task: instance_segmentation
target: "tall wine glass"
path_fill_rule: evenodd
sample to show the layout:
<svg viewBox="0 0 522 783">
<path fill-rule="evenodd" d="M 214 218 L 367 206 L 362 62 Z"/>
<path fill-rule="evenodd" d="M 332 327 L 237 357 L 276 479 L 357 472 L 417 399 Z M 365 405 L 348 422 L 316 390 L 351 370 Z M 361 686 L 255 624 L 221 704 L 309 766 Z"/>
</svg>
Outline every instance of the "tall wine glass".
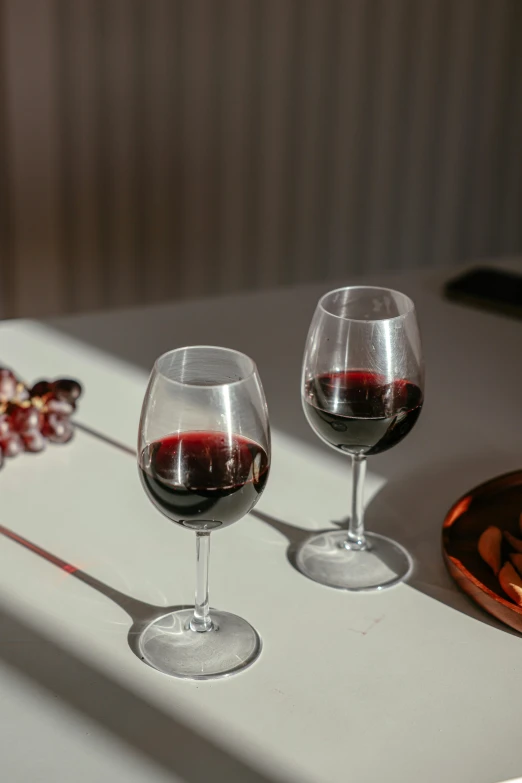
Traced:
<svg viewBox="0 0 522 783">
<path fill-rule="evenodd" d="M 359 286 L 342 288 L 328 293 L 320 299 L 311 324 L 304 357 L 302 381 L 302 398 L 305 415 L 316 434 L 330 446 L 351 457 L 353 482 L 351 512 L 348 531 L 337 530 L 316 535 L 304 542 L 297 554 L 297 566 L 308 577 L 325 585 L 350 590 L 378 589 L 392 585 L 406 578 L 411 569 L 411 560 L 407 552 L 397 543 L 383 536 L 364 531 L 363 492 L 367 457 L 384 451 L 399 443 L 410 431 L 418 419 L 423 403 L 424 371 L 420 336 L 413 302 L 404 294 L 385 288 Z"/>
<path fill-rule="evenodd" d="M 175 676 L 201 679 L 231 674 L 252 663 L 260 653 L 261 643 L 258 634 L 250 624 L 238 616 L 209 608 L 208 577 L 210 534 L 239 520 L 256 504 L 266 484 L 270 462 L 270 435 L 267 409 L 262 385 L 254 362 L 244 354 L 221 347 L 195 346 L 169 351 L 156 361 L 144 399 L 139 429 L 138 462 L 142 484 L 151 501 L 169 520 L 196 533 L 196 591 L 194 608 L 175 611 L 155 620 L 140 634 L 139 647 L 143 659 L 160 671 Z"/>
</svg>

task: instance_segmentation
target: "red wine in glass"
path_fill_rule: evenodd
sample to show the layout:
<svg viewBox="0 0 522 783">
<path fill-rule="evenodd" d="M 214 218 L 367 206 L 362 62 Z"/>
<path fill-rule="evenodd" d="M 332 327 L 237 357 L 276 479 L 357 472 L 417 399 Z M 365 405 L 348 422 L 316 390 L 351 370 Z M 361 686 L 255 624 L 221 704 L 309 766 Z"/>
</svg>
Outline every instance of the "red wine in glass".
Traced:
<svg viewBox="0 0 522 783">
<path fill-rule="evenodd" d="M 372 455 L 385 451 L 398 443 L 410 432 L 417 420 L 421 411 L 423 400 L 422 392 L 416 384 L 405 380 L 388 381 L 384 376 L 369 371 L 352 370 L 320 374 L 306 383 L 303 399 L 307 417 L 317 433 L 328 443 L 342 451 L 352 454 Z"/>
<path fill-rule="evenodd" d="M 146 446 L 140 455 L 139 466 L 142 484 L 150 499 L 163 514 L 173 521 L 194 530 L 210 530 L 226 526 L 240 519 L 251 510 L 265 486 L 268 475 L 269 460 L 266 453 L 260 445 L 247 438 L 222 432 L 193 431 L 169 435 Z"/>
</svg>

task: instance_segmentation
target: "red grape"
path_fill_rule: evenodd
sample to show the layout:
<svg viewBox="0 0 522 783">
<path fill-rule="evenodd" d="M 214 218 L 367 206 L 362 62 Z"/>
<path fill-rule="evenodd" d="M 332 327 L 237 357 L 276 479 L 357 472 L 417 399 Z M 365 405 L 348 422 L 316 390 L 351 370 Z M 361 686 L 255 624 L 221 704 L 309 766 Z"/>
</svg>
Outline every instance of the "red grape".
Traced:
<svg viewBox="0 0 522 783">
<path fill-rule="evenodd" d="M 30 397 L 43 397 L 51 392 L 52 386 L 51 382 L 44 380 L 40 380 L 31 387 L 30 392 Z"/>
<path fill-rule="evenodd" d="M 53 384 L 53 391 L 56 397 L 66 401 L 73 405 L 80 396 L 82 392 L 82 387 L 78 382 L 72 379 L 63 378 L 55 381 Z"/>
<path fill-rule="evenodd" d="M 24 383 L 18 382 L 16 386 L 16 389 L 14 397 L 15 401 L 22 402 L 28 400 L 30 395 L 28 390 Z"/>
<path fill-rule="evenodd" d="M 18 455 L 23 449 L 23 443 L 21 437 L 16 433 L 11 433 L 7 438 L 2 441 L 1 445 L 5 456 L 9 457 L 13 457 Z"/>
<path fill-rule="evenodd" d="M 42 451 L 46 446 L 46 439 L 40 431 L 36 429 L 25 433 L 22 437 L 26 450 L 34 453 Z"/>
<path fill-rule="evenodd" d="M 7 412 L 10 417 L 12 429 L 20 433 L 23 433 L 38 429 L 40 428 L 42 418 L 40 413 L 35 407 L 30 404 L 20 404 L 12 403 L 8 407 Z"/>
<path fill-rule="evenodd" d="M 5 412 L 0 415 L 0 441 L 4 440 L 9 434 L 11 430 L 9 417 Z"/>
<path fill-rule="evenodd" d="M 67 416 L 63 416 L 56 413 L 48 413 L 45 418 L 45 422 L 42 432 L 52 443 L 66 443 L 71 439 L 74 433 L 74 429 Z"/>
<path fill-rule="evenodd" d="M 66 443 L 73 437 L 74 429 L 69 419 L 76 406 L 76 402 L 82 392 L 82 386 L 74 379 L 63 378 L 52 381 L 43 379 L 35 383 L 30 389 L 7 368 L 0 367 L 0 468 L 7 457 L 15 456 L 24 449 L 31 452 L 39 452 L 45 448 L 48 440 L 54 443 Z"/>
<path fill-rule="evenodd" d="M 12 371 L 6 368 L 0 368 L 0 399 L 7 401 L 15 397 L 17 381 Z"/>
<path fill-rule="evenodd" d="M 55 413 L 64 416 L 68 416 L 72 414 L 74 410 L 74 406 L 67 401 L 63 399 L 57 398 L 52 395 L 46 400 L 46 408 L 47 412 L 51 413 Z"/>
</svg>

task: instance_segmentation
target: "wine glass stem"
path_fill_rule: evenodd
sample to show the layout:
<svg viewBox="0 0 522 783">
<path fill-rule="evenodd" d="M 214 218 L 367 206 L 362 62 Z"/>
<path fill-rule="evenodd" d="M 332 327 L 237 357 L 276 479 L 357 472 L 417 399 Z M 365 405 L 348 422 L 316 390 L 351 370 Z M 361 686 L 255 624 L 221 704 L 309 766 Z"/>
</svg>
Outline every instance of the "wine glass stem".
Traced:
<svg viewBox="0 0 522 783">
<path fill-rule="evenodd" d="M 352 506 L 347 539 L 345 543 L 346 548 L 352 550 L 364 550 L 368 548 L 368 544 L 364 534 L 364 486 L 366 470 L 366 457 L 359 455 L 352 455 Z"/>
<path fill-rule="evenodd" d="M 209 559 L 210 545 L 210 532 L 198 532 L 196 535 L 196 587 L 194 613 L 190 623 L 190 630 L 198 632 L 205 632 L 211 630 L 213 626 L 209 611 L 208 582 Z"/>
</svg>

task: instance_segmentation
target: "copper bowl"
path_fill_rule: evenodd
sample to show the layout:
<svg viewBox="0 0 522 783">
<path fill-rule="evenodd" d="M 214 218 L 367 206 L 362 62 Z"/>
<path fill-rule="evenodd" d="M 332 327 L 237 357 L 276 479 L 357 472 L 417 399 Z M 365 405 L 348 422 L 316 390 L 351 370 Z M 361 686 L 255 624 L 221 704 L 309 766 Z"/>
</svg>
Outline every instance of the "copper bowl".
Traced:
<svg viewBox="0 0 522 783">
<path fill-rule="evenodd" d="M 521 538 L 519 519 L 522 512 L 522 471 L 515 471 L 493 479 L 476 487 L 461 498 L 451 507 L 443 523 L 442 545 L 445 562 L 450 574 L 460 588 L 487 612 L 517 631 L 522 632 L 522 608 L 511 601 L 503 592 L 495 575 L 478 554 L 477 545 L 481 533 L 492 524 Z M 503 560 L 508 559 L 510 548 L 504 543 Z"/>
</svg>

